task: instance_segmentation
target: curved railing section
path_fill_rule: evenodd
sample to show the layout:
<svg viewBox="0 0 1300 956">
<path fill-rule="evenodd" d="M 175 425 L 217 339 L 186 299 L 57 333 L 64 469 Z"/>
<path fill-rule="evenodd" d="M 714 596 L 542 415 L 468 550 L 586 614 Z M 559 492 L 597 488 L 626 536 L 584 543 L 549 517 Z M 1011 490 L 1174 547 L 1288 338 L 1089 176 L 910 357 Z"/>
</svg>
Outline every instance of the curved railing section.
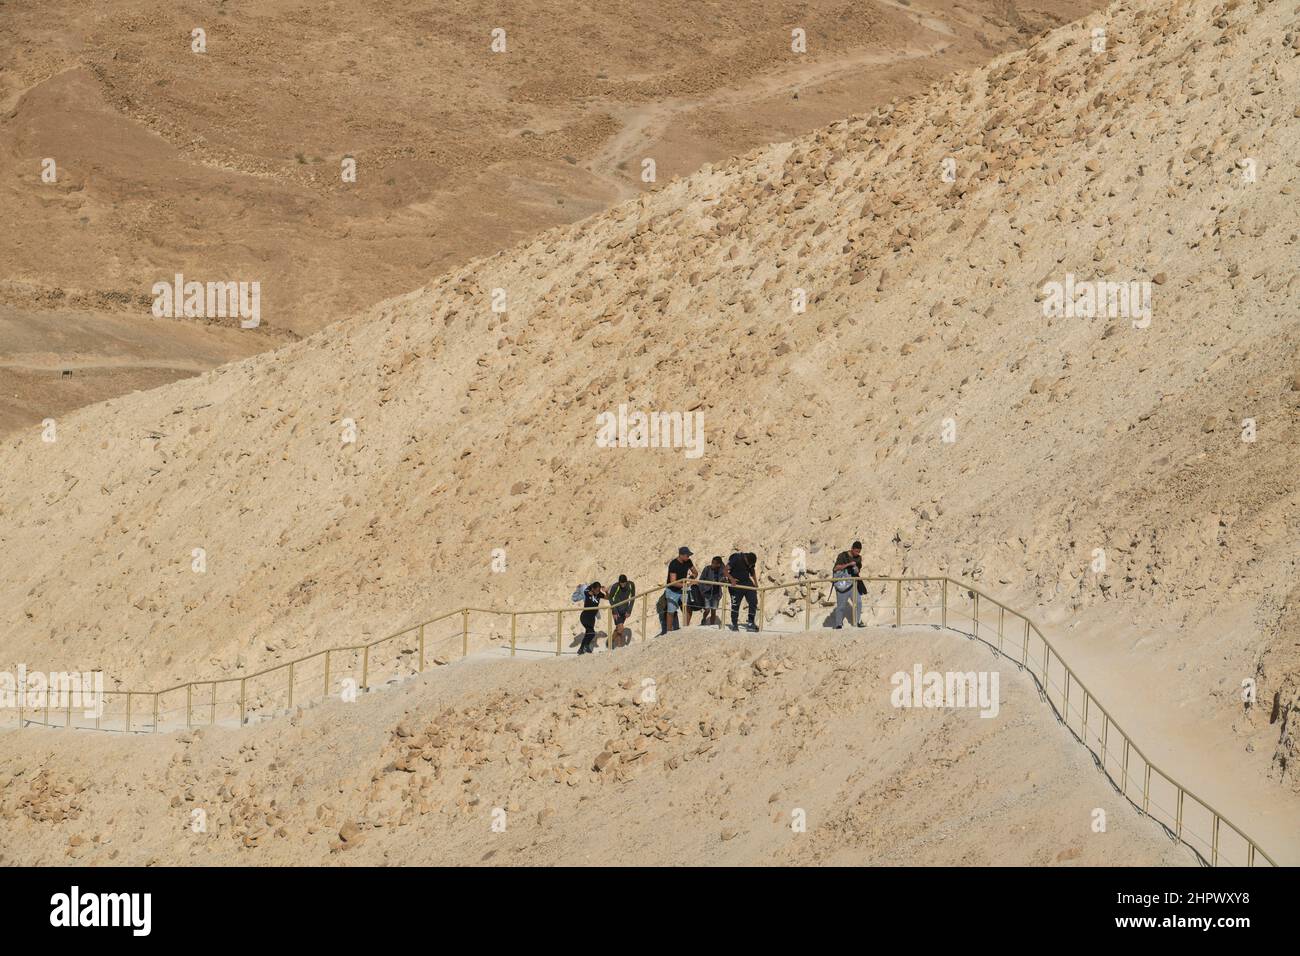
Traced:
<svg viewBox="0 0 1300 956">
<path fill-rule="evenodd" d="M 26 688 L 18 688 L 17 724 L 138 733 L 220 724 L 238 725 L 285 714 L 306 703 L 368 692 L 377 681 L 392 683 L 423 672 L 431 661 L 439 665 L 470 654 L 471 636 L 509 645 L 510 654 L 561 654 L 577 645 L 582 631 L 565 625 L 585 609 L 573 606 L 538 610 L 506 610 L 466 607 L 417 623 L 373 642 L 333 647 L 250 674 L 183 683 L 161 690 L 104 690 L 102 703 L 92 716 L 48 695 L 43 708 L 24 707 Z M 1277 865 L 1273 857 L 1216 809 L 1160 769 L 1132 740 L 1030 619 L 971 585 L 943 575 L 857 578 L 868 591 L 863 597 L 862 623 L 900 627 L 913 625 L 943 627 L 981 642 L 1028 673 L 1056 717 L 1091 754 L 1096 765 L 1125 799 L 1189 848 L 1207 865 Z M 804 578 L 758 587 L 720 584 L 726 591 L 757 590 L 759 630 L 794 633 L 813 629 L 813 615 L 833 608 L 832 578 Z M 652 599 L 665 587 L 659 584 L 636 596 L 642 626 L 636 640 L 647 639 Z M 719 620 L 727 618 L 725 593 L 719 603 Z M 608 617 L 612 634 L 612 608 L 601 608 Z"/>
</svg>

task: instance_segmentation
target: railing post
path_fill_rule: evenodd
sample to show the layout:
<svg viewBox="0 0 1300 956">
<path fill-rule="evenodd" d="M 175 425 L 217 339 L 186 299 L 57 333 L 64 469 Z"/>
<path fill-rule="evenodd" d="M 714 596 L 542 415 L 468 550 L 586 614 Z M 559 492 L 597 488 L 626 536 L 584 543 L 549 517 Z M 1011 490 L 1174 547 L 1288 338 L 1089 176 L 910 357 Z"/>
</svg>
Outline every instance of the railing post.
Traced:
<svg viewBox="0 0 1300 956">
<path fill-rule="evenodd" d="M 805 631 L 811 630 L 811 585 L 806 582 L 804 586 L 805 608 Z"/>
<path fill-rule="evenodd" d="M 65 727 L 70 729 L 72 725 L 71 723 L 72 719 L 72 694 L 70 691 L 68 695 L 65 723 Z"/>
<path fill-rule="evenodd" d="M 515 657 L 516 647 L 517 623 L 517 612 L 511 612 L 511 657 Z"/>
<path fill-rule="evenodd" d="M 24 712 L 26 691 L 26 678 L 25 671 L 18 691 L 18 710 L 19 726 L 21 730 L 25 726 Z"/>
<path fill-rule="evenodd" d="M 648 595 L 642 598 L 642 641 L 648 640 Z"/>
<path fill-rule="evenodd" d="M 756 579 L 757 598 L 758 612 L 758 630 L 761 632 L 764 622 L 764 596 L 765 592 L 762 588 L 757 586 L 757 576 Z"/>
<path fill-rule="evenodd" d="M 154 732 L 158 732 L 159 718 L 159 695 L 156 691 L 153 696 L 153 716 Z"/>
<path fill-rule="evenodd" d="M 975 591 L 973 594 L 973 625 L 974 637 L 979 638 L 979 592 Z"/>
<path fill-rule="evenodd" d="M 425 625 L 422 623 L 419 627 L 419 649 L 418 672 L 422 674 L 425 664 Z"/>
<path fill-rule="evenodd" d="M 187 696 L 187 729 L 192 728 L 192 696 L 193 684 L 186 684 Z"/>
<path fill-rule="evenodd" d="M 609 606 L 607 609 L 608 622 L 607 649 L 613 649 L 614 619 L 614 614 L 613 607 Z"/>
<path fill-rule="evenodd" d="M 562 650 L 562 611 L 557 611 L 556 650 L 556 656 L 561 656 Z"/>
<path fill-rule="evenodd" d="M 132 694 L 129 690 L 126 694 L 125 730 L 128 734 L 131 730 L 131 700 Z"/>
<path fill-rule="evenodd" d="M 468 622 L 469 610 L 466 608 L 462 610 L 462 656 L 466 657 L 468 653 Z"/>
<path fill-rule="evenodd" d="M 1131 742 L 1125 734 L 1122 755 L 1122 775 L 1121 791 L 1127 800 L 1127 779 Z"/>
<path fill-rule="evenodd" d="M 1024 642 L 1023 646 L 1021 662 L 1021 666 L 1028 666 L 1029 659 L 1028 655 L 1030 631 L 1030 625 L 1029 620 L 1025 618 Z"/>
<path fill-rule="evenodd" d="M 1220 818 L 1216 812 L 1213 820 L 1212 849 L 1211 866 L 1217 866 L 1219 845 L 1220 823 Z"/>
<path fill-rule="evenodd" d="M 901 577 L 896 581 L 896 622 L 895 626 L 901 628 L 902 624 L 902 580 Z"/>
<path fill-rule="evenodd" d="M 1143 812 L 1148 814 L 1149 804 L 1149 789 L 1151 773 L 1151 765 L 1147 759 L 1146 764 L 1143 794 Z"/>
<path fill-rule="evenodd" d="M 210 723 L 215 726 L 217 689 L 217 681 L 212 682 L 211 700 Z"/>
<path fill-rule="evenodd" d="M 363 671 L 361 687 L 362 691 L 368 691 L 368 667 L 370 646 L 368 644 L 363 646 Z"/>
<path fill-rule="evenodd" d="M 1005 608 L 999 603 L 998 645 L 998 650 L 999 654 L 1003 654 L 1003 639 L 1005 615 Z"/>
<path fill-rule="evenodd" d="M 948 613 L 948 608 L 947 604 L 948 594 L 948 579 L 945 577 L 942 581 L 941 614 L 941 626 L 947 629 Z"/>
<path fill-rule="evenodd" d="M 1176 838 L 1181 839 L 1183 815 L 1184 801 L 1185 792 L 1181 786 L 1178 786 L 1178 791 L 1176 817 L 1176 825 L 1175 834 Z"/>
<path fill-rule="evenodd" d="M 240 725 L 243 726 L 246 720 L 246 678 L 240 678 Z"/>
</svg>

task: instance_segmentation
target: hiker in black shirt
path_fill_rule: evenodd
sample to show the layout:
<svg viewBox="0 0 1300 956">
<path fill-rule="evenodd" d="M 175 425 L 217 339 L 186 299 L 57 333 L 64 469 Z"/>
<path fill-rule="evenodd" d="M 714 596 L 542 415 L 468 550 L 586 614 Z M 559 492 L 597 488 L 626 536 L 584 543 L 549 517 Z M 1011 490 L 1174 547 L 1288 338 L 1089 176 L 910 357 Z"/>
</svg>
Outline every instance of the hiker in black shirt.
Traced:
<svg viewBox="0 0 1300 956">
<path fill-rule="evenodd" d="M 683 599 L 683 582 L 689 581 L 694 571 L 694 566 L 691 557 L 692 553 L 689 548 L 682 546 L 678 552 L 678 556 L 668 563 L 667 585 L 664 592 L 667 602 L 667 618 L 669 630 L 679 630 L 677 614 Z M 686 625 L 690 623 L 690 612 L 689 607 L 686 612 Z"/>
<path fill-rule="evenodd" d="M 597 611 L 601 598 L 606 596 L 599 581 L 590 584 L 583 593 L 583 602 L 584 610 L 579 617 L 584 629 L 584 638 L 578 651 L 578 655 L 593 653 L 596 636 L 595 626 L 598 612 Z"/>
<path fill-rule="evenodd" d="M 735 552 L 729 557 L 725 573 L 726 579 L 730 584 L 742 587 L 731 587 L 731 630 L 736 631 L 738 627 L 740 605 L 742 600 L 748 603 L 746 630 L 758 631 L 755 621 L 757 610 L 756 554 Z"/>
</svg>

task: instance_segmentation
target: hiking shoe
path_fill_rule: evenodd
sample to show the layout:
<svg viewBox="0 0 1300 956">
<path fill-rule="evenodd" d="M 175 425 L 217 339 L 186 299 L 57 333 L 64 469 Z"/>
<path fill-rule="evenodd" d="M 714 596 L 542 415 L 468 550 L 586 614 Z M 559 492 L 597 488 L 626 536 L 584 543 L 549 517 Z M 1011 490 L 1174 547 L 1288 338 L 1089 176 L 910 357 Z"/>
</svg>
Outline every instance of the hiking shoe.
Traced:
<svg viewBox="0 0 1300 956">
<path fill-rule="evenodd" d="M 868 625 L 863 622 L 858 622 L 855 627 L 862 628 L 866 628 Z"/>
<path fill-rule="evenodd" d="M 758 626 L 752 622 L 750 622 L 745 625 L 745 630 L 752 632 L 758 632 L 759 630 Z"/>
<path fill-rule="evenodd" d="M 729 625 L 728 624 L 728 629 L 734 632 L 739 630 L 738 625 L 734 623 Z"/>
</svg>

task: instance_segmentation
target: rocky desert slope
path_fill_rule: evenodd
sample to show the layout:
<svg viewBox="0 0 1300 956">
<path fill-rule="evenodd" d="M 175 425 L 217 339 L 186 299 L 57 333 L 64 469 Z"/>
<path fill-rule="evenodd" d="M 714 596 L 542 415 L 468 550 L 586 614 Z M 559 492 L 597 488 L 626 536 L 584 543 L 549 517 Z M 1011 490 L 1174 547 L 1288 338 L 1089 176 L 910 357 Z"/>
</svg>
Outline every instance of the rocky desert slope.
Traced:
<svg viewBox="0 0 1300 956">
<path fill-rule="evenodd" d="M 6 443 L 0 465 L 0 581 L 7 660 L 42 669 L 103 668 L 113 682 L 150 686 L 250 670 L 469 604 L 524 608 L 563 604 L 576 581 L 625 573 L 652 584 L 681 542 L 706 556 L 740 545 L 761 554 L 767 580 L 786 578 L 798 547 L 823 571 L 834 551 L 860 536 L 870 572 L 939 571 L 977 581 L 1035 615 L 1125 726 L 1148 728 L 1154 757 L 1247 829 L 1272 807 L 1271 833 L 1297 832 L 1297 453 L 1300 386 L 1296 210 L 1300 15 L 1293 3 L 1123 2 L 921 95 L 666 184 L 658 191 L 454 271 L 326 332 L 183 382 L 87 408 L 58 421 L 54 442 L 33 428 Z M 620 407 L 703 414 L 705 451 L 597 447 L 597 416 Z M 1151 319 L 1044 316 L 1044 286 L 1067 279 L 1151 282 Z M 1242 681 L 1255 681 L 1258 702 L 1242 702 Z"/>
<path fill-rule="evenodd" d="M 586 660 L 473 659 L 348 705 L 336 700 L 292 718 L 239 729 L 219 728 L 153 737 L 50 731 L 0 734 L 0 862 L 30 864 L 605 864 L 1193 865 L 1195 859 L 1121 799 L 1051 716 L 1025 675 L 1003 667 L 998 716 L 982 719 L 976 710 L 893 709 L 889 675 L 920 660 L 976 671 L 990 668 L 990 656 L 959 636 L 918 630 L 862 632 L 830 642 L 823 635 L 726 637 L 698 630 Z M 1105 832 L 1092 826 L 1101 810 Z"/>
<path fill-rule="evenodd" d="M 7 432 L 75 407 L 183 377 L 308 334 L 444 271 L 657 186 L 641 181 L 643 158 L 656 160 L 657 183 L 762 144 L 783 141 L 970 67 L 1096 7 L 1096 0 L 948 0 L 784 3 L 738 0 L 705 8 L 684 0 L 603 2 L 597 10 L 533 2 L 502 7 L 479 0 L 354 2 L 175 3 L 170 0 L 102 0 L 90 5 L 5 0 L 0 9 L 0 207 L 16 227 L 0 235 L 0 431 Z M 193 279 L 260 281 L 263 326 L 229 341 L 234 319 L 150 321 L 151 287 L 179 272 Z M 65 334 L 35 351 L 5 333 L 10 323 L 58 326 Z M 123 323 L 150 342 L 144 349 L 118 338 Z M 796 26 L 806 32 L 806 52 L 790 49 Z M 505 50 L 492 50 L 493 29 L 505 29 Z M 343 163 L 356 160 L 356 181 L 345 181 Z M 204 30 L 202 53 L 193 49 L 195 29 Z M 54 163 L 55 181 L 43 180 L 47 160 Z"/>
</svg>

